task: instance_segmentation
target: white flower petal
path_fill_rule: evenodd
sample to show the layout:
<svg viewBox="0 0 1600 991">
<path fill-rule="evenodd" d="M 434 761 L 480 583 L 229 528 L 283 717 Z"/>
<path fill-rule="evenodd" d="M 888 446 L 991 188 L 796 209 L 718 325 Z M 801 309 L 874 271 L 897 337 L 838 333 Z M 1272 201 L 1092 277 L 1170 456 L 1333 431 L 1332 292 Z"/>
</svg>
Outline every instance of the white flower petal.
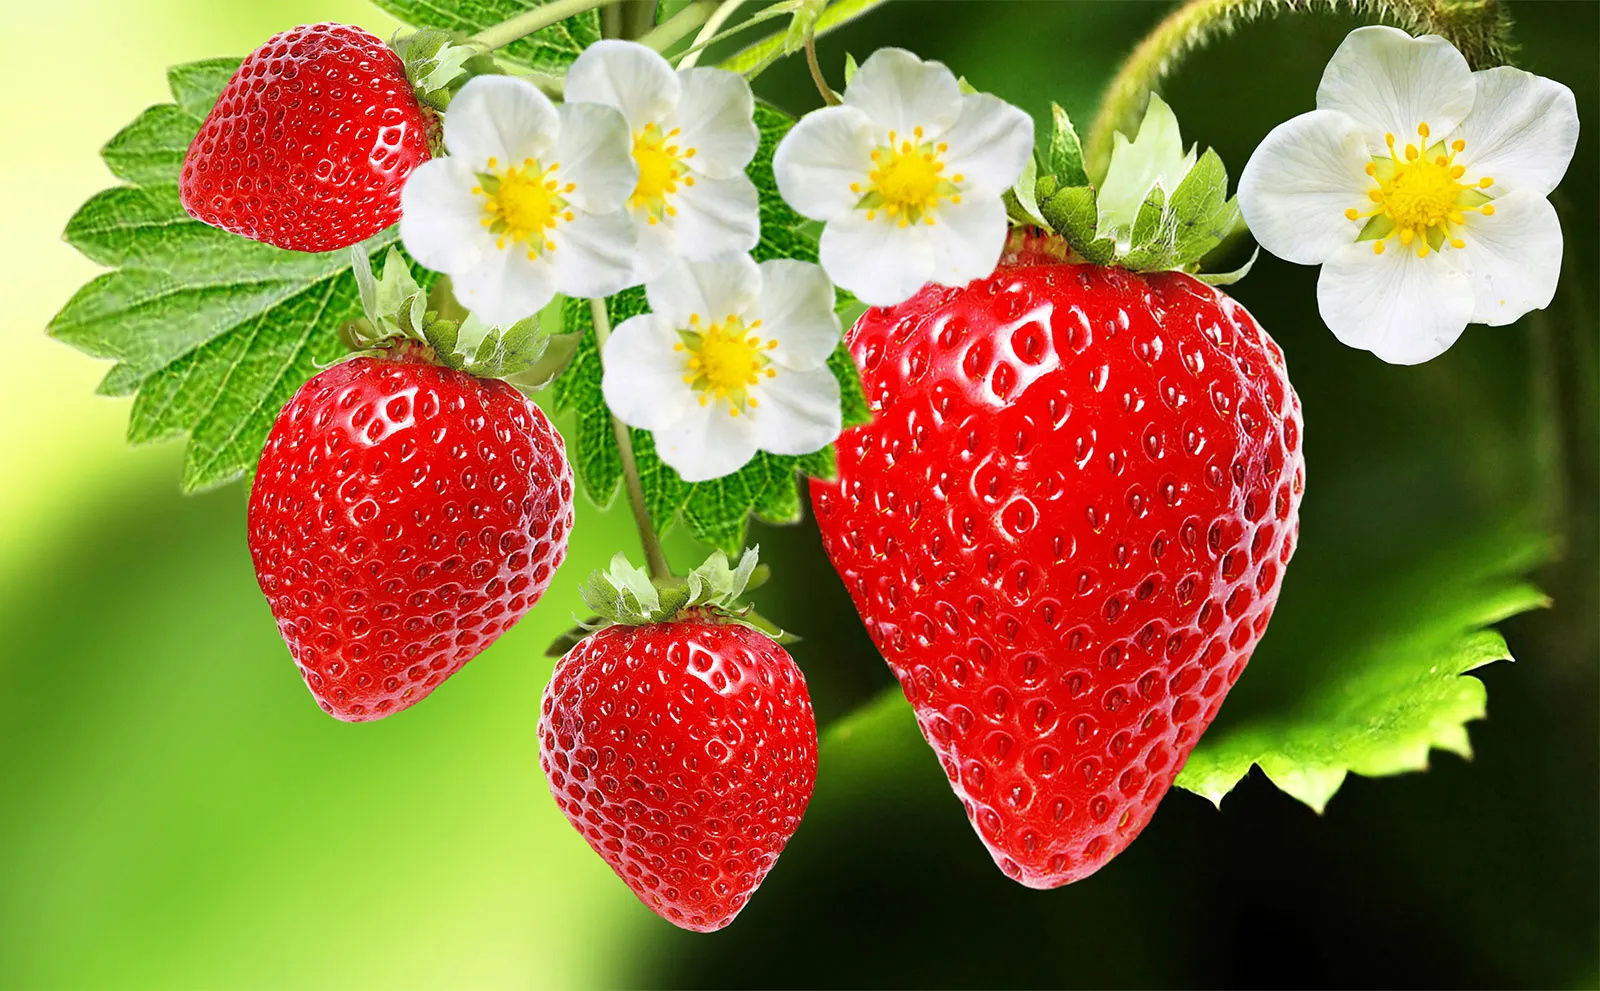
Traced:
<svg viewBox="0 0 1600 991">
<path fill-rule="evenodd" d="M 1509 324 L 1531 310 L 1546 308 L 1553 298 L 1560 273 L 1563 250 L 1563 237 L 1556 211 L 1543 196 L 1520 189 L 1493 201 L 1496 213 L 1487 217 L 1472 216 L 1463 237 L 1466 246 L 1458 252 L 1464 256 L 1464 270 L 1471 281 L 1476 301 L 1470 321 L 1495 326 Z"/>
<path fill-rule="evenodd" d="M 998 195 L 973 194 L 963 197 L 960 203 L 942 203 L 934 213 L 935 224 L 924 228 L 923 234 L 933 251 L 933 265 L 930 281 L 957 288 L 992 273 L 1003 251 L 1009 228 L 1005 207 Z"/>
<path fill-rule="evenodd" d="M 942 63 L 922 60 L 911 52 L 897 48 L 880 48 L 860 65 L 842 96 L 844 105 L 857 108 L 866 113 L 880 131 L 895 130 L 897 138 L 909 138 L 916 127 L 923 127 L 923 140 L 936 140 L 955 122 L 961 110 L 961 91 L 955 75 Z"/>
<path fill-rule="evenodd" d="M 1472 110 L 1475 93 L 1471 70 L 1463 56 L 1446 39 L 1433 35 L 1412 39 L 1406 32 L 1387 26 L 1368 26 L 1351 31 L 1327 65 L 1317 92 L 1317 108 L 1344 112 L 1363 126 L 1370 153 L 1387 155 L 1385 135 L 1392 132 L 1399 148 L 1416 139 L 1418 124 L 1427 123 L 1433 135 L 1442 137 L 1455 128 Z"/>
<path fill-rule="evenodd" d="M 719 323 L 730 315 L 743 316 L 752 310 L 761 293 L 761 273 L 755 262 L 746 254 L 716 261 L 693 263 L 676 260 L 657 278 L 646 285 L 647 299 L 652 311 L 665 317 L 676 327 L 688 329 L 692 317 L 697 316 L 705 323 Z"/>
<path fill-rule="evenodd" d="M 677 246 L 678 240 L 671 216 L 650 224 L 651 214 L 644 208 L 628 210 L 636 235 L 636 268 L 633 280 L 636 284 L 647 283 L 659 277 L 676 260 L 680 258 Z"/>
<path fill-rule="evenodd" d="M 785 135 L 775 151 L 773 165 L 776 182 L 783 199 L 798 212 L 812 219 L 827 221 L 854 209 L 862 194 L 849 188 L 855 183 L 864 188 L 872 166 L 871 155 L 875 145 L 873 121 L 854 106 L 825 107 L 808 114 Z"/>
<path fill-rule="evenodd" d="M 1365 192 L 1375 185 L 1363 170 L 1370 159 L 1358 122 L 1339 111 L 1315 110 L 1290 119 L 1274 128 L 1252 154 L 1239 179 L 1238 203 L 1252 233 L 1264 249 L 1283 259 L 1300 264 L 1318 264 L 1357 237 L 1362 225 L 1345 217 L 1346 209 L 1365 210 L 1372 205 Z"/>
<path fill-rule="evenodd" d="M 1573 92 L 1563 84 L 1506 65 L 1475 73 L 1477 100 L 1458 134 L 1467 143 L 1457 161 L 1468 168 L 1468 181 L 1487 176 L 1496 180 L 1491 195 L 1506 191 L 1548 195 L 1562 179 L 1573 156 L 1580 129 Z"/>
<path fill-rule="evenodd" d="M 750 418 L 755 427 L 756 444 L 763 450 L 780 455 L 800 455 L 815 452 L 835 440 L 842 429 L 840 390 L 837 380 L 828 368 L 822 367 L 804 371 L 779 369 L 775 377 L 765 380 L 753 391 L 760 404 Z"/>
<path fill-rule="evenodd" d="M 451 272 L 453 293 L 460 303 L 486 324 L 506 326 L 533 315 L 550 302 L 556 291 L 555 272 L 546 258 L 531 260 L 523 246 L 511 244 L 504 250 L 492 249 L 484 253 L 478 263 L 471 268 Z"/>
<path fill-rule="evenodd" d="M 852 293 L 868 305 L 879 306 L 895 305 L 911 297 L 933 276 L 934 253 L 925 236 L 926 225 L 912 225 L 902 228 L 892 219 L 882 214 L 869 222 L 863 210 L 852 210 L 825 225 L 819 244 L 820 262 L 834 283 Z"/>
<path fill-rule="evenodd" d="M 1030 115 L 990 94 L 967 94 L 960 98 L 960 115 L 941 139 L 950 146 L 944 158 L 947 174 L 963 176 L 962 189 L 974 188 L 1000 194 L 1015 184 L 1032 153 L 1034 141 L 1034 124 Z"/>
<path fill-rule="evenodd" d="M 559 291 L 566 296 L 591 298 L 611 295 L 633 284 L 636 238 L 632 222 L 624 211 L 617 211 L 606 214 L 578 214 L 574 220 L 560 223 L 548 235 L 557 248 L 547 254 L 554 267 Z"/>
<path fill-rule="evenodd" d="M 528 158 L 542 159 L 553 146 L 559 125 L 557 111 L 551 101 L 531 83 L 509 76 L 487 75 L 473 78 L 453 97 L 443 126 L 444 140 L 450 155 L 459 157 L 474 169 L 483 169 L 490 158 L 496 158 L 502 167 L 519 163 Z"/>
<path fill-rule="evenodd" d="M 778 346 L 768 353 L 774 362 L 791 370 L 808 370 L 822 366 L 838 345 L 843 330 L 834 308 L 835 288 L 819 265 L 790 259 L 777 259 L 760 263 L 762 286 L 757 313 L 763 324 L 759 331 L 763 337 L 778 340 Z"/>
<path fill-rule="evenodd" d="M 618 40 L 600 40 L 586 48 L 567 70 L 563 98 L 569 103 L 596 103 L 613 107 L 621 111 L 631 131 L 637 131 L 670 115 L 680 96 L 679 79 L 669 63 L 658 53 L 638 43 Z"/>
<path fill-rule="evenodd" d="M 651 431 L 669 429 L 685 416 L 698 397 L 683 380 L 687 367 L 683 355 L 673 347 L 682 342 L 671 322 L 656 314 L 645 314 L 628 319 L 616 327 L 604 350 L 602 390 L 606 403 L 614 415 L 630 426 Z"/>
<path fill-rule="evenodd" d="M 484 200 L 470 192 L 477 180 L 465 162 L 452 156 L 427 161 L 412 172 L 402 190 L 400 232 L 407 251 L 423 266 L 441 272 L 453 272 L 476 265 L 485 246 L 493 243 L 482 222 L 485 215 Z"/>
<path fill-rule="evenodd" d="M 683 185 L 670 201 L 678 214 L 669 218 L 675 230 L 677 247 L 683 258 L 690 261 L 704 261 L 730 254 L 740 254 L 751 251 L 759 240 L 760 226 L 758 193 L 753 183 L 745 174 L 737 173 L 726 179 L 697 178 L 693 185 Z"/>
<path fill-rule="evenodd" d="M 756 453 L 755 425 L 748 415 L 732 416 L 727 404 L 709 402 L 704 407 L 695 401 L 673 427 L 654 433 L 657 455 L 687 482 L 706 481 L 732 473 L 745 465 Z"/>
<path fill-rule="evenodd" d="M 725 179 L 743 173 L 758 149 L 760 134 L 753 120 L 754 100 L 748 81 L 740 74 L 720 69 L 695 67 L 678 72 L 682 88 L 677 110 L 677 122 L 685 148 L 694 148 L 695 154 L 688 162 L 698 173 L 717 179 Z"/>
<path fill-rule="evenodd" d="M 597 104 L 564 103 L 560 110 L 561 132 L 554 150 L 555 161 L 559 163 L 556 178 L 564 184 L 571 183 L 575 188 L 562 194 L 574 207 L 591 213 L 605 213 L 622 207 L 638 182 L 638 167 L 631 150 L 631 140 L 626 123 L 618 110 Z"/>
<path fill-rule="evenodd" d="M 1466 326 L 1473 311 L 1473 288 L 1451 253 L 1432 252 L 1426 259 L 1392 241 L 1384 254 L 1375 254 L 1370 242 L 1357 242 L 1339 249 L 1323 264 L 1318 284 L 1318 304 L 1323 320 L 1342 343 L 1373 353 L 1385 361 L 1396 364 L 1418 364 L 1440 355 L 1454 343 Z"/>
</svg>

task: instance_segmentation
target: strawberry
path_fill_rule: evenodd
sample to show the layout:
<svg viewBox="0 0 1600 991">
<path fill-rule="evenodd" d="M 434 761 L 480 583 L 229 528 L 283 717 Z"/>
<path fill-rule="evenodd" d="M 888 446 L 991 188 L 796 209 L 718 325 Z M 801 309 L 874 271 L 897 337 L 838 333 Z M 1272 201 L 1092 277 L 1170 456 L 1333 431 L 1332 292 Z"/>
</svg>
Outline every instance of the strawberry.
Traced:
<svg viewBox="0 0 1600 991">
<path fill-rule="evenodd" d="M 647 610 L 643 618 L 671 614 L 670 620 L 608 626 L 584 638 L 561 659 L 544 694 L 540 727 L 541 764 L 555 799 L 572 824 L 645 905 L 679 927 L 704 933 L 721 929 L 734 919 L 770 870 L 799 823 L 813 791 L 818 760 L 815 721 L 804 677 L 790 655 L 765 633 L 731 620 L 716 608 L 692 603 L 688 609 Z"/>
<path fill-rule="evenodd" d="M 432 115 L 417 102 L 400 58 L 377 37 L 355 26 L 325 23 L 283 31 L 246 57 L 225 88 L 186 153 L 180 180 L 181 203 L 196 220 L 278 247 L 303 251 L 325 251 L 347 247 L 371 237 L 399 220 L 401 187 L 413 169 L 428 159 Z"/>
<path fill-rule="evenodd" d="M 838 482 L 811 486 L 823 543 L 876 644 L 893 670 L 980 837 L 1005 874 L 1033 888 L 1055 887 L 1083 878 L 1106 864 L 1141 831 L 1240 674 L 1267 626 L 1294 545 L 1304 476 L 1299 407 L 1279 348 L 1238 303 L 1187 275 L 1046 263 L 1037 252 L 959 290 L 931 286 L 898 307 L 868 310 L 848 335 L 876 418 L 841 437 Z"/>
<path fill-rule="evenodd" d="M 378 719 L 417 703 L 518 621 L 542 595 L 564 557 L 573 518 L 573 478 L 561 438 L 539 409 L 510 385 L 415 360 L 357 357 L 323 371 L 304 384 L 277 417 L 259 462 L 248 509 L 248 541 L 261 589 L 309 689 L 325 711 L 346 722 Z"/>
</svg>

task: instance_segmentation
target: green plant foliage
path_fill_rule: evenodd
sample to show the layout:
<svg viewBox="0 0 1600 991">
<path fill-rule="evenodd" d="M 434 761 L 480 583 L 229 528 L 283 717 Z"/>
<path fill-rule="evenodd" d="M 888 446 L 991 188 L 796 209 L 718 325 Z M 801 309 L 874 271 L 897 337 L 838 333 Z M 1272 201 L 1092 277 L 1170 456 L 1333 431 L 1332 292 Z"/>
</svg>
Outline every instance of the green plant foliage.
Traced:
<svg viewBox="0 0 1600 991">
<path fill-rule="evenodd" d="M 212 228 L 189 217 L 180 205 L 178 182 L 184 152 L 240 60 L 218 59 L 174 67 L 168 75 L 175 103 L 150 107 L 104 147 L 103 156 L 112 173 L 126 184 L 95 195 L 69 220 L 65 239 L 90 259 L 113 269 L 80 289 L 49 324 L 51 335 L 92 355 L 117 361 L 99 388 L 104 395 L 135 395 L 127 436 L 134 445 L 189 435 L 182 485 L 190 492 L 215 486 L 250 473 L 278 410 L 308 377 L 344 353 L 337 329 L 362 313 L 347 251 L 313 254 L 282 250 Z M 393 243 L 397 234 L 391 228 L 368 243 L 375 251 Z"/>
<path fill-rule="evenodd" d="M 742 547 L 750 513 L 772 524 L 795 522 L 802 516 L 799 475 L 831 479 L 836 474 L 833 448 L 798 457 L 759 453 L 739 472 L 706 482 L 687 484 L 655 455 L 651 434 L 640 430 L 630 431 L 650 517 L 663 532 L 680 516 L 697 539 L 732 554 Z M 570 366 L 554 383 L 555 409 L 571 411 L 577 422 L 568 447 L 574 470 L 589 497 L 602 506 L 610 501 L 621 481 L 621 461 L 601 388 L 602 371 L 587 300 L 568 300 L 563 311 L 563 329 L 580 335 Z M 800 228 L 806 222 L 780 199 L 770 167 L 777 143 L 793 122 L 787 115 L 769 105 L 757 103 L 756 118 L 762 141 L 749 171 L 760 193 L 761 239 L 753 255 L 759 262 L 780 257 L 816 261 L 816 245 Z M 828 362 L 840 383 L 845 427 L 866 423 L 870 418 L 853 358 L 841 343 Z M 635 287 L 608 299 L 607 313 L 612 326 L 648 310 L 643 290 Z"/>
<path fill-rule="evenodd" d="M 1432 747 L 1470 756 L 1466 723 L 1485 716 L 1486 692 L 1483 682 L 1463 675 L 1493 661 L 1511 659 L 1506 643 L 1490 625 L 1548 603 L 1522 576 L 1548 558 L 1549 541 L 1519 533 L 1497 535 L 1447 550 L 1410 568 L 1341 587 L 1344 599 L 1318 603 L 1317 617 L 1333 621 L 1316 637 L 1302 637 L 1290 645 L 1274 639 L 1270 630 L 1262 649 L 1231 692 L 1219 718 L 1195 748 L 1174 784 L 1217 803 L 1257 764 L 1280 789 L 1320 812 L 1350 772 L 1375 777 L 1425 769 Z M 828 728 L 824 738 L 834 746 L 872 749 L 922 747 L 913 716 L 899 689 L 895 687 Z"/>
<path fill-rule="evenodd" d="M 403 21 L 414 26 L 471 34 L 500 23 L 541 5 L 543 0 L 452 0 L 448 3 L 440 3 L 435 0 L 373 0 L 374 4 Z M 592 10 L 559 22 L 496 51 L 500 59 L 538 70 L 559 72 L 589 45 L 600 38 L 599 14 Z"/>
</svg>

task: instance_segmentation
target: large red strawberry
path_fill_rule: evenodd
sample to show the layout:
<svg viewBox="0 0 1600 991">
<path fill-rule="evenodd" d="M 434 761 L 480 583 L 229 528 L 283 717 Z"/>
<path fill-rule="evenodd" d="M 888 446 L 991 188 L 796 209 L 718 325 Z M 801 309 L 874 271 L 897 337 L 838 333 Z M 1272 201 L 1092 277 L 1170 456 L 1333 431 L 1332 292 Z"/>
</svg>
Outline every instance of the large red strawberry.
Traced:
<svg viewBox="0 0 1600 991">
<path fill-rule="evenodd" d="M 875 419 L 841 438 L 837 484 L 813 483 L 813 499 L 825 546 L 878 647 L 894 670 L 975 829 L 1005 874 L 1031 887 L 1054 887 L 1088 876 L 1122 850 L 1142 829 L 1242 671 L 1267 625 L 1295 540 L 1304 473 L 1299 407 L 1279 348 L 1240 305 L 1190 276 L 1061 264 L 1008 265 L 960 290 L 930 286 L 902 306 L 867 311 L 849 335 Z"/>
<path fill-rule="evenodd" d="M 248 539 L 259 582 L 304 680 L 324 710 L 345 721 L 375 720 L 415 704 L 518 621 L 538 601 L 563 559 L 573 518 L 573 479 L 561 438 L 540 410 L 510 385 L 411 359 L 359 357 L 336 365 L 310 379 L 279 413 L 261 457 L 248 508 Z"/>
<path fill-rule="evenodd" d="M 650 909 L 682 928 L 709 933 L 727 926 L 747 903 L 798 826 L 814 789 L 818 737 L 804 676 L 787 652 L 767 635 L 709 609 L 691 606 L 666 621 L 608 626 L 579 642 L 559 662 L 544 695 L 540 726 L 541 763 L 557 803 L 583 837 Z"/>
<path fill-rule="evenodd" d="M 299 27 L 278 34 L 247 57 L 222 92 L 185 156 L 180 183 L 181 202 L 189 213 L 202 222 L 282 248 L 305 251 L 342 249 L 372 236 L 400 219 L 400 189 L 413 169 L 428 158 L 431 113 L 418 104 L 400 58 L 377 37 L 351 25 L 326 23 Z"/>
</svg>

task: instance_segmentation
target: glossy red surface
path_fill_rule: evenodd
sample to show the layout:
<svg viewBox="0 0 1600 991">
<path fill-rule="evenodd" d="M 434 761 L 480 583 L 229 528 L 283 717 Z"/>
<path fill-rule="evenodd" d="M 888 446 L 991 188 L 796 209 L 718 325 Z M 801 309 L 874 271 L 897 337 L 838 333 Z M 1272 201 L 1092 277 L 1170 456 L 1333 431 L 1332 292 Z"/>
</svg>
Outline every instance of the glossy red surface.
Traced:
<svg viewBox="0 0 1600 991">
<path fill-rule="evenodd" d="M 848 335 L 875 419 L 840 438 L 838 483 L 811 485 L 825 548 L 880 651 L 891 666 L 978 833 L 1005 874 L 1031 887 L 1053 887 L 1083 878 L 1108 862 L 1141 831 L 1243 669 L 1268 623 L 1295 540 L 1304 475 L 1299 408 L 1277 344 L 1230 298 L 1180 273 L 1141 275 L 1090 266 L 1048 264 L 1005 267 L 961 290 L 930 287 L 900 307 L 868 310 Z"/>
<path fill-rule="evenodd" d="M 681 622 L 642 627 L 611 626 L 584 639 L 560 661 L 545 692 L 540 721 L 541 763 L 557 803 L 583 837 L 650 909 L 682 928 L 709 932 L 726 926 L 747 903 L 798 826 L 813 791 L 818 758 L 815 722 L 803 674 L 784 649 L 763 634 L 738 625 Z"/>
<path fill-rule="evenodd" d="M 203 222 L 278 247 L 303 251 L 329 251 L 361 242 L 399 220 L 401 188 L 414 167 L 429 158 L 430 115 L 416 101 L 399 57 L 377 37 L 355 26 L 328 23 L 298 27 L 278 34 L 249 55 L 229 81 L 186 153 L 180 181 L 180 199 L 190 215 Z"/>
<path fill-rule="evenodd" d="M 323 709 L 346 722 L 381 718 L 419 702 L 520 619 L 541 597 L 565 555 L 573 514 L 573 479 L 560 436 L 537 407 L 508 384 L 418 362 L 360 357 L 336 365 L 310 379 L 280 412 L 261 457 L 248 508 L 248 538 L 257 578 L 303 678 Z"/>
</svg>

